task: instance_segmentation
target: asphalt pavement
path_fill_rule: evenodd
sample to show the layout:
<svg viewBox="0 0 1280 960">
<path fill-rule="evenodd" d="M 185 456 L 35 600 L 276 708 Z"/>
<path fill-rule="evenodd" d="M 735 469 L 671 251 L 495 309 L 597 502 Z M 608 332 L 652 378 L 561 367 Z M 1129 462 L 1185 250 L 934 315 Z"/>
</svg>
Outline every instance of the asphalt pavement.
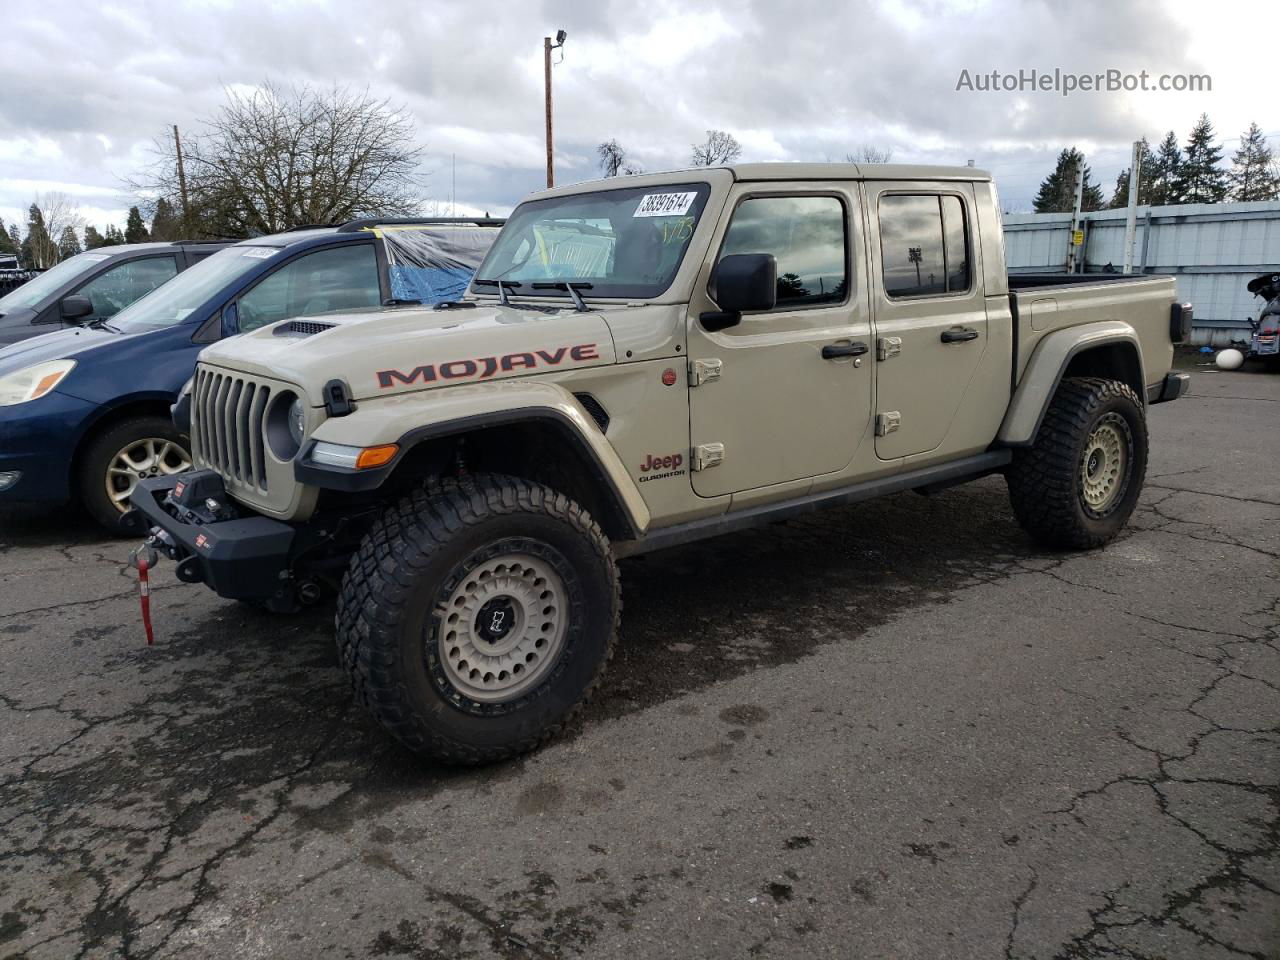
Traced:
<svg viewBox="0 0 1280 960">
<path fill-rule="evenodd" d="M 1191 958 L 1280 958 L 1280 375 L 1196 368 L 1191 397 L 1151 409 L 1151 461 L 1146 492 L 1127 533 L 1103 551 L 1073 555 L 1036 549 L 1013 522 L 1002 479 L 992 478 L 927 498 L 908 494 L 625 562 L 623 634 L 601 697 L 568 735 L 526 759 L 470 772 L 425 767 L 389 741 L 353 703 L 335 661 L 330 608 L 281 619 L 174 581 L 170 563 L 155 574 L 156 647 L 144 647 L 126 544 L 102 539 L 75 511 L 4 511 L 0 526 L 0 958 L 468 958 L 472 957 Z"/>
</svg>

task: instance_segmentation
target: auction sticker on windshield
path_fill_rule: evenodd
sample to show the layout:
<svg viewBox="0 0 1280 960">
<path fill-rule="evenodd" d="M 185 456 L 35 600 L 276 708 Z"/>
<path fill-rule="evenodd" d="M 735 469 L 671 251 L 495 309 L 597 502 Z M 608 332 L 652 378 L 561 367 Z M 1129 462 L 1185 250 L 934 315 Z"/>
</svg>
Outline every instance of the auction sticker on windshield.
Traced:
<svg viewBox="0 0 1280 960">
<path fill-rule="evenodd" d="M 694 191 L 673 193 L 647 194 L 642 197 L 632 217 L 652 217 L 681 215 L 686 214 L 697 195 Z"/>
<path fill-rule="evenodd" d="M 267 259 L 279 252 L 275 248 L 261 247 L 249 247 L 243 251 L 242 256 L 259 259 Z"/>
</svg>

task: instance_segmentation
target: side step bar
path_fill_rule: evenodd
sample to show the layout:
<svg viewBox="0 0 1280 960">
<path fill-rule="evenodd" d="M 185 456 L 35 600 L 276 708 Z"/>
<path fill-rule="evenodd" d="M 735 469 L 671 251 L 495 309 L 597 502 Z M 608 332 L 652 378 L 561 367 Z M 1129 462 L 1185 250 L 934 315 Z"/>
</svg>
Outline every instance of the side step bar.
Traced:
<svg viewBox="0 0 1280 960">
<path fill-rule="evenodd" d="M 781 501 L 651 530 L 640 539 L 614 542 L 614 554 L 621 558 L 647 553 L 810 513 L 913 489 L 938 490 L 998 472 L 1012 460 L 1012 450 L 996 449 L 962 459 Z"/>
</svg>

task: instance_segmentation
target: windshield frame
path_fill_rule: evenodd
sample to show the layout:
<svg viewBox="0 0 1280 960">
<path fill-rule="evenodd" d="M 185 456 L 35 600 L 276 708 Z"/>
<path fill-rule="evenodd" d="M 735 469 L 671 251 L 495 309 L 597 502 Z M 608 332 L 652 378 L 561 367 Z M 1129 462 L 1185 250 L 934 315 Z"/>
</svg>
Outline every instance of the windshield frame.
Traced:
<svg viewBox="0 0 1280 960">
<path fill-rule="evenodd" d="M 110 253 L 102 253 L 95 250 L 81 253 L 63 260 L 15 288 L 0 298 L 0 314 L 21 310 L 41 311 L 50 299 L 56 299 L 63 295 L 60 291 L 74 285 L 82 285 L 99 272 L 103 272 L 112 261 L 118 259 Z M 34 303 L 20 302 L 16 295 L 25 293 L 28 300 L 33 289 L 37 290 Z M 83 268 L 73 272 L 59 271 L 62 267 L 78 262 Z M 53 278 L 51 286 L 45 286 L 50 282 L 49 278 Z M 5 303 L 12 298 L 13 303 Z"/>
<path fill-rule="evenodd" d="M 226 247 L 183 270 L 174 278 L 137 300 L 111 318 L 111 325 L 123 333 L 148 333 L 207 321 L 210 307 L 216 311 L 222 307 L 229 288 L 241 286 L 246 276 L 277 262 L 276 258 L 285 253 L 286 247 L 268 244 L 245 242 Z M 191 286 L 204 295 L 184 316 L 159 322 L 144 320 L 149 312 L 154 312 L 176 297 L 181 297 Z M 219 266 L 242 258 L 248 264 L 239 272 L 226 272 L 213 287 L 205 282 L 213 265 Z M 246 253 L 251 249 L 272 251 L 266 255 Z"/>
<path fill-rule="evenodd" d="M 467 296 L 501 300 L 496 284 L 483 282 L 501 278 L 507 295 L 520 300 L 535 299 L 566 300 L 572 302 L 573 296 L 567 289 L 549 289 L 542 284 L 567 282 L 575 285 L 579 294 L 587 300 L 663 302 L 683 284 L 691 267 L 690 253 L 713 227 L 723 189 L 714 175 L 705 177 L 694 174 L 687 179 L 675 180 L 669 177 L 627 177 L 623 182 L 587 189 L 578 189 L 523 201 L 512 213 L 474 276 Z M 620 193 L 631 194 L 624 202 L 639 205 L 642 196 L 673 193 L 692 192 L 696 196 L 687 209 L 694 220 L 679 256 L 670 267 L 664 282 L 649 284 L 602 283 L 600 277 L 568 277 L 524 278 L 513 276 L 510 283 L 491 262 L 502 250 L 505 236 L 515 229 L 524 232 L 523 215 L 576 204 L 591 198 Z"/>
</svg>

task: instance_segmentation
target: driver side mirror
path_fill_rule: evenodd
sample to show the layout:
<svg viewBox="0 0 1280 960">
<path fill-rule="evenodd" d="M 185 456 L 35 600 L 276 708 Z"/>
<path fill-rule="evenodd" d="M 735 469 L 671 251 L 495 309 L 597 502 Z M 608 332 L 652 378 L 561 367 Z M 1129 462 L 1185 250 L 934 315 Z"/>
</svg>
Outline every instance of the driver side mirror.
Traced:
<svg viewBox="0 0 1280 960">
<path fill-rule="evenodd" d="M 94 308 L 91 300 L 87 297 L 79 295 L 72 295 L 62 298 L 59 305 L 61 320 L 72 322 L 81 320 L 94 314 Z"/>
<path fill-rule="evenodd" d="M 715 276 L 716 300 L 721 310 L 700 314 L 700 321 L 706 330 L 715 331 L 737 325 L 741 320 L 741 313 L 772 310 L 775 306 L 777 295 L 777 260 L 772 254 L 735 254 L 723 257 L 717 265 Z"/>
</svg>

